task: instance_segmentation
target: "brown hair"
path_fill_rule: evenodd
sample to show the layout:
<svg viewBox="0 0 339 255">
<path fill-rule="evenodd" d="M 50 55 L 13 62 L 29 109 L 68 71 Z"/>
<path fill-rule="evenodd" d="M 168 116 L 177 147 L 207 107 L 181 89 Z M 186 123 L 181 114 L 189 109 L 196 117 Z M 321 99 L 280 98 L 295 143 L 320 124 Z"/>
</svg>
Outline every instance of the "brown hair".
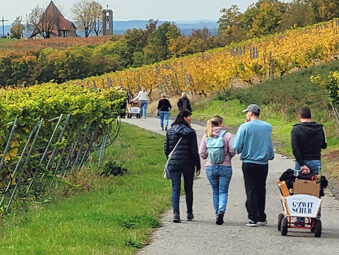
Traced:
<svg viewBox="0 0 339 255">
<path fill-rule="evenodd" d="M 206 137 L 213 137 L 213 127 L 215 127 L 219 126 L 224 123 L 224 120 L 221 116 L 217 115 L 216 115 L 211 118 L 211 119 L 207 121 L 206 133 Z"/>
</svg>

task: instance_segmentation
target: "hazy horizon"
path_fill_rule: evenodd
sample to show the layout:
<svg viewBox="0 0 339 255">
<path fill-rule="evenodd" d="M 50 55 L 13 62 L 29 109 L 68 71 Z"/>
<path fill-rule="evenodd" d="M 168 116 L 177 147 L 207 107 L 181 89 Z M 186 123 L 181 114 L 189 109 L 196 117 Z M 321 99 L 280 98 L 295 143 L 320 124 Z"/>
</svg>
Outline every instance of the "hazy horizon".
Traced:
<svg viewBox="0 0 339 255">
<path fill-rule="evenodd" d="M 119 21 L 157 19 L 167 21 L 189 21 L 204 20 L 217 21 L 220 17 L 220 9 L 232 7 L 231 5 L 236 4 L 240 7 L 242 11 L 246 10 L 248 6 L 257 0 L 241 0 L 237 1 L 233 0 L 214 0 L 210 2 L 203 0 L 174 0 L 170 1 L 160 0 L 129 0 L 119 1 L 107 0 L 109 1 L 97 0 L 105 9 L 107 5 L 114 11 L 114 20 Z M 38 4 L 42 6 L 47 6 L 50 1 L 42 0 L 20 0 L 13 4 L 13 0 L 1 0 L 0 17 L 3 17 L 7 20 L 6 25 L 10 25 L 14 21 L 15 17 L 20 16 L 24 19 L 29 12 Z M 80 0 L 54 0 L 54 2 L 66 18 L 72 20 L 71 7 Z M 20 1 L 20 5 L 16 3 Z"/>
</svg>

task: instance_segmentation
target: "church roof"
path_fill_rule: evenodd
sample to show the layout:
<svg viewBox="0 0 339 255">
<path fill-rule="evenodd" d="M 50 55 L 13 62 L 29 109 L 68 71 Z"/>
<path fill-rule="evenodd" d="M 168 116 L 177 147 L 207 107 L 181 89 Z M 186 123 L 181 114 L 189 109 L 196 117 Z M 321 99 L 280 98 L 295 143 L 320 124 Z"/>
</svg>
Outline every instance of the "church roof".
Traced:
<svg viewBox="0 0 339 255">
<path fill-rule="evenodd" d="M 59 31 L 76 31 L 76 28 L 74 24 L 70 21 L 64 18 L 64 17 L 56 6 L 53 1 L 51 1 L 47 8 L 45 12 L 42 16 L 37 26 L 34 30 L 31 36 L 32 37 L 42 31 L 48 31 L 57 35 Z"/>
</svg>

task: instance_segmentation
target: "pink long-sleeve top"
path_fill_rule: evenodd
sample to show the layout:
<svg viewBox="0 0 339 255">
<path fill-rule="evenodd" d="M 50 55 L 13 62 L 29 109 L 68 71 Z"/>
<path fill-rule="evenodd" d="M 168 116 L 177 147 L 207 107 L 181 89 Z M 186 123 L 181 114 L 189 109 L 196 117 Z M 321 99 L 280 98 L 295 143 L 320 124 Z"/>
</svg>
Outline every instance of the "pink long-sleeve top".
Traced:
<svg viewBox="0 0 339 255">
<path fill-rule="evenodd" d="M 228 132 L 223 136 L 225 158 L 224 162 L 219 165 L 231 166 L 231 160 L 234 155 L 235 155 L 234 150 L 232 144 L 234 136 L 234 135 Z M 208 152 L 206 142 L 206 135 L 205 133 L 200 144 L 199 153 L 202 159 L 207 159 L 208 157 Z M 221 127 L 213 127 L 213 134 L 214 136 L 218 136 L 219 132 L 224 129 Z M 205 166 L 209 166 L 213 164 L 208 160 L 207 160 Z"/>
</svg>

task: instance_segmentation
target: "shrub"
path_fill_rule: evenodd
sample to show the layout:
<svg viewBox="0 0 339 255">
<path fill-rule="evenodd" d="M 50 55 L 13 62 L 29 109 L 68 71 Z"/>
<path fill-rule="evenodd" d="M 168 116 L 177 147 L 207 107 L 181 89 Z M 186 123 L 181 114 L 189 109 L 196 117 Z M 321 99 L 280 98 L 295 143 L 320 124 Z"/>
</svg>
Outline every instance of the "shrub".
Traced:
<svg viewBox="0 0 339 255">
<path fill-rule="evenodd" d="M 103 170 L 100 174 L 100 176 L 107 176 L 107 177 L 112 175 L 115 176 L 122 176 L 126 174 L 127 174 L 127 169 L 125 168 L 119 163 L 115 161 L 107 161 L 104 165 Z"/>
</svg>

